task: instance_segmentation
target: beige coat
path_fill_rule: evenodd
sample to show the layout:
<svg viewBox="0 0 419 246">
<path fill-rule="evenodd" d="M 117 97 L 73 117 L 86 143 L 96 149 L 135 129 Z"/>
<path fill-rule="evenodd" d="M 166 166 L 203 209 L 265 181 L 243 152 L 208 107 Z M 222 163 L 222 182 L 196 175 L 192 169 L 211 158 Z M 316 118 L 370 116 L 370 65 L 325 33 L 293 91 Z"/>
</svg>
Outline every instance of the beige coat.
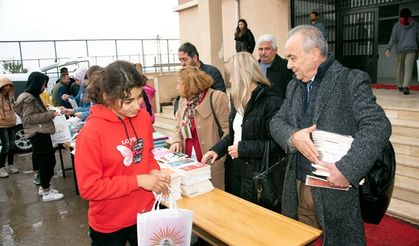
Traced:
<svg viewBox="0 0 419 246">
<path fill-rule="evenodd" d="M 17 114 L 21 117 L 26 137 L 29 138 L 33 137 L 36 133 L 51 134 L 55 134 L 55 127 L 53 121 L 53 119 L 55 116 L 53 111 L 47 111 L 42 103 L 37 101 L 30 93 L 24 92 L 19 95 L 15 104 L 15 110 Z"/>
<path fill-rule="evenodd" d="M 202 102 L 198 105 L 196 107 L 194 111 L 194 117 L 199 140 L 200 145 L 203 155 L 214 145 L 220 140 L 217 125 L 211 112 L 210 97 L 211 92 L 214 91 L 212 101 L 213 99 L 214 110 L 223 131 L 223 137 L 227 135 L 229 131 L 229 121 L 228 119 L 230 111 L 228 97 L 225 92 L 209 89 Z M 179 102 L 179 107 L 176 114 L 177 122 L 175 133 L 173 137 L 173 143 L 178 142 L 182 144 L 182 149 L 185 150 L 185 141 L 182 137 L 180 130 L 182 120 L 185 113 L 187 100 L 185 98 L 181 98 Z M 211 168 L 212 184 L 218 188 L 224 190 L 224 158 L 220 158 Z"/>
<path fill-rule="evenodd" d="M 0 128 L 7 128 L 14 127 L 16 120 L 15 112 L 13 108 L 13 97 L 15 90 L 15 88 L 13 84 L 10 80 L 5 78 L 1 78 L 0 81 Z M 1 93 L 1 88 L 2 88 L 7 85 L 11 85 L 12 87 L 7 96 L 3 95 L 3 93 Z"/>
</svg>

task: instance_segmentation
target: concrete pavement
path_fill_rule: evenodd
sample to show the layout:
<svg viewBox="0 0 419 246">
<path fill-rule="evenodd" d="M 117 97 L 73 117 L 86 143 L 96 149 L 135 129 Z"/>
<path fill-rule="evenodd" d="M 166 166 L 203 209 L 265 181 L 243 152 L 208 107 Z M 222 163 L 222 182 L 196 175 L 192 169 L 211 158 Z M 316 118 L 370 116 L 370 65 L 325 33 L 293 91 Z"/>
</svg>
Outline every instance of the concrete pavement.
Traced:
<svg viewBox="0 0 419 246">
<path fill-rule="evenodd" d="M 33 182 L 33 178 L 31 157 L 31 153 L 25 154 L 15 154 L 15 166 L 21 171 L 17 174 L 9 174 L 9 178 L 0 178 L 0 239 L 1 245 L 7 246 L 22 245 L 90 245 L 90 239 L 88 234 L 87 213 L 88 203 L 75 193 L 73 177 L 73 170 L 66 171 L 66 178 L 58 175 L 54 176 L 51 182 L 52 186 L 64 194 L 64 198 L 62 200 L 50 202 L 43 202 L 40 196 L 37 195 L 38 187 Z M 63 152 L 65 167 L 71 167 L 70 156 L 69 152 L 65 150 Z M 57 163 L 55 168 L 56 174 L 61 168 L 57 151 L 56 156 Z"/>
</svg>

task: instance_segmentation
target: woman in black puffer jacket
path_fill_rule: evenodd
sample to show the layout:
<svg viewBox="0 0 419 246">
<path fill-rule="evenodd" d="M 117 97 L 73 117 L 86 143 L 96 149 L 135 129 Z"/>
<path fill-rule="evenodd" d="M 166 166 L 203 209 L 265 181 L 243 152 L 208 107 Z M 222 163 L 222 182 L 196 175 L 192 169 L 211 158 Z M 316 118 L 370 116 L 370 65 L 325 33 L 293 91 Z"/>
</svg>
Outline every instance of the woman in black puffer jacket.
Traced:
<svg viewBox="0 0 419 246">
<path fill-rule="evenodd" d="M 236 44 L 236 52 L 246 51 L 252 54 L 254 50 L 255 46 L 255 40 L 253 35 L 250 29 L 248 29 L 246 20 L 244 19 L 240 19 L 236 28 L 236 33 L 235 31 L 234 37 Z"/>
<path fill-rule="evenodd" d="M 272 91 L 269 82 L 262 72 L 257 62 L 252 55 L 246 52 L 239 52 L 228 60 L 227 69 L 230 74 L 231 90 L 231 111 L 229 119 L 229 134 L 212 147 L 202 158 L 202 162 L 205 163 L 209 160 L 213 163 L 216 159 L 228 154 L 225 166 L 226 170 L 225 187 L 226 191 L 249 201 L 256 203 L 256 191 L 254 187 L 253 180 L 254 172 L 258 172 L 261 167 L 265 145 L 270 141 L 270 159 L 269 164 L 273 164 L 280 158 L 284 156 L 284 152 L 272 139 L 269 132 L 269 124 L 271 119 L 281 107 L 282 103 L 282 98 Z M 283 178 L 285 167 L 275 169 L 276 187 L 278 191 L 278 196 L 281 198 Z M 280 203 L 276 208 L 268 208 L 276 211 L 280 211 Z"/>
</svg>

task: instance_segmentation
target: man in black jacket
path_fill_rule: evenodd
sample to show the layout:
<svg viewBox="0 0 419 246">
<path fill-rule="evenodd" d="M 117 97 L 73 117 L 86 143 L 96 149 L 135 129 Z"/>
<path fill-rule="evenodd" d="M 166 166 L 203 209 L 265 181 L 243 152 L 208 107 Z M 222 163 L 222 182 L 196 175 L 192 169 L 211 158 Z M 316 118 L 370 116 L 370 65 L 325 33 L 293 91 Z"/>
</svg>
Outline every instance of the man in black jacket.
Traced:
<svg viewBox="0 0 419 246">
<path fill-rule="evenodd" d="M 264 73 L 270 82 L 275 91 L 284 99 L 285 99 L 286 90 L 288 83 L 292 78 L 292 71 L 287 68 L 287 61 L 279 56 L 277 53 L 277 39 L 270 34 L 266 34 L 259 37 L 257 44 L 258 48 L 259 60 L 260 65 Z"/>
<path fill-rule="evenodd" d="M 220 72 L 216 67 L 211 65 L 205 64 L 199 59 L 199 54 L 196 48 L 192 43 L 186 42 L 179 47 L 178 52 L 178 57 L 182 67 L 189 66 L 193 66 L 197 67 L 212 77 L 213 81 L 212 89 L 221 91 L 226 92 L 224 80 Z M 174 102 L 174 113 L 176 113 L 178 107 L 179 95 Z"/>
</svg>

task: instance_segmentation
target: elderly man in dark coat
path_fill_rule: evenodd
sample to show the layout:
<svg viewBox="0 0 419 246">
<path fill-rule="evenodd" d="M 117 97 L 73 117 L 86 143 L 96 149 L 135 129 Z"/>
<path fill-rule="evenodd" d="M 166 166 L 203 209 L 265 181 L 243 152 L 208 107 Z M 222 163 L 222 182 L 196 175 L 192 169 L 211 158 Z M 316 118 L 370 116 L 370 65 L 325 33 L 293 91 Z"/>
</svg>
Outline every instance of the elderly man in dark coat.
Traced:
<svg viewBox="0 0 419 246">
<path fill-rule="evenodd" d="M 382 108 L 377 104 L 370 88 L 370 79 L 367 73 L 359 70 L 350 70 L 346 75 L 344 67 L 334 58 L 333 53 L 327 53 L 327 43 L 319 30 L 311 25 L 298 26 L 290 31 L 285 47 L 285 56 L 288 60 L 288 68 L 293 70 L 295 77 L 288 85 L 286 98 L 280 110 L 273 118 L 270 124 L 270 130 L 273 138 L 290 156 L 284 183 L 282 213 L 287 216 L 297 219 L 307 224 L 320 228 L 324 231 L 323 245 L 366 245 L 358 191 L 359 182 L 368 172 L 378 157 L 391 134 L 391 125 Z M 309 135 L 316 129 L 322 130 L 345 135 L 350 135 L 355 138 L 350 149 L 344 157 L 335 163 L 329 163 L 321 162 L 317 151 Z M 348 191 L 311 187 L 304 184 L 307 175 L 312 173 L 311 163 L 317 163 L 322 165 L 330 171 L 330 175 L 327 179 L 331 186 L 342 188 L 352 186 Z"/>
</svg>

